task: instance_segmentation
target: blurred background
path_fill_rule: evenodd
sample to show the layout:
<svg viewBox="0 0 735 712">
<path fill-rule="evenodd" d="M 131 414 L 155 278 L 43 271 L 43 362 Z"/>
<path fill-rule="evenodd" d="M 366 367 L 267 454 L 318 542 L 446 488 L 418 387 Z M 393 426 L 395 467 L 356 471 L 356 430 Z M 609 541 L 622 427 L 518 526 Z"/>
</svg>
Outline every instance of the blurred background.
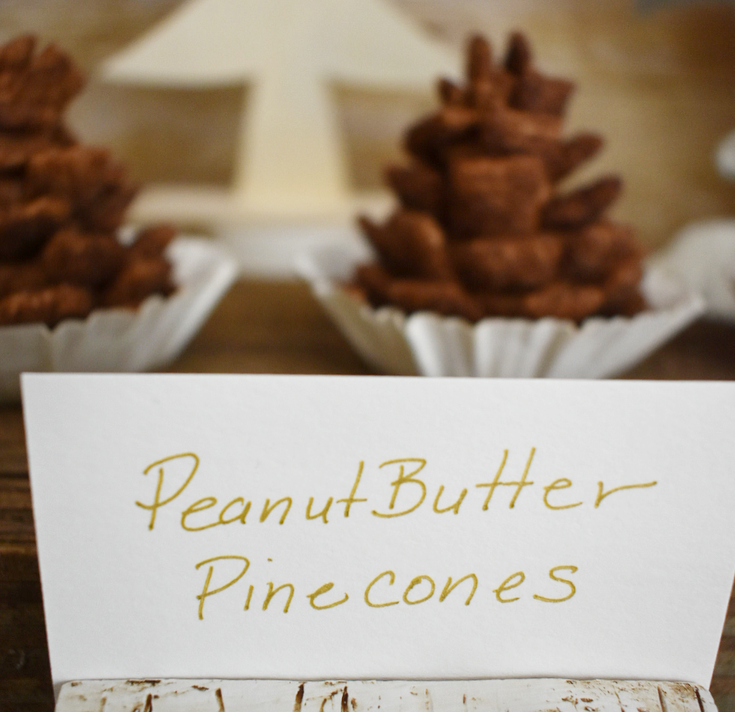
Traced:
<svg viewBox="0 0 735 712">
<path fill-rule="evenodd" d="M 676 230 L 695 219 L 735 215 L 735 187 L 717 174 L 712 157 L 718 142 L 735 126 L 735 7 L 725 2 L 637 2 L 630 0 L 392 0 L 432 34 L 458 49 L 470 32 L 486 33 L 500 52 L 510 29 L 522 29 L 531 38 L 541 70 L 573 79 L 579 84 L 567 118 L 566 133 L 579 129 L 599 131 L 608 141 L 601 155 L 573 175 L 574 184 L 606 171 L 619 172 L 625 180 L 625 194 L 612 211 L 615 218 L 635 224 L 642 241 L 651 249 L 665 244 Z M 248 101 L 247 87 L 198 90 L 139 88 L 108 85 L 96 80 L 95 73 L 102 60 L 130 43 L 180 4 L 178 0 L 5 0 L 0 5 L 0 42 L 29 30 L 45 41 L 56 41 L 70 52 L 89 75 L 88 89 L 72 104 L 69 120 L 83 141 L 108 145 L 127 163 L 136 181 L 226 185 L 231 177 L 241 104 Z M 380 186 L 382 165 L 401 156 L 400 135 L 407 124 L 435 104 L 433 94 L 384 93 L 334 85 L 333 91 L 353 186 L 360 191 Z"/>
</svg>

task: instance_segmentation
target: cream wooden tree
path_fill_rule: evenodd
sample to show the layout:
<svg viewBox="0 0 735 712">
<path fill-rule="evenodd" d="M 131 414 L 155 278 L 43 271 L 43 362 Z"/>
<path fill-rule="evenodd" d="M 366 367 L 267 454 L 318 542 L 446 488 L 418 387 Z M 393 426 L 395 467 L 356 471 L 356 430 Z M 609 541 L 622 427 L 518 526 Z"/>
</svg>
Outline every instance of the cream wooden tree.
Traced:
<svg viewBox="0 0 735 712">
<path fill-rule="evenodd" d="M 310 216 L 343 211 L 350 200 L 343 149 L 330 96 L 330 86 L 335 83 L 371 88 L 429 90 L 438 75 L 457 75 L 457 55 L 429 39 L 393 5 L 384 0 L 189 0 L 150 32 L 102 65 L 102 78 L 107 81 L 155 86 L 196 88 L 248 84 L 251 89 L 247 112 L 242 116 L 234 183 L 227 196 L 201 190 L 159 195 L 158 212 L 183 211 L 187 216 L 241 218 L 285 215 Z M 152 194 L 148 201 L 148 212 L 157 212 Z"/>
</svg>

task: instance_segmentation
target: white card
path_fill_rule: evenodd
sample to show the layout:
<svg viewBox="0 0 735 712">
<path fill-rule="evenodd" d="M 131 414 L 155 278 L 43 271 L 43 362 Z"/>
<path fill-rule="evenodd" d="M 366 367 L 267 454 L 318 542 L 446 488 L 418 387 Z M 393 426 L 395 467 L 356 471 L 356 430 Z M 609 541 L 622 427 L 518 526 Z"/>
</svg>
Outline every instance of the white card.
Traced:
<svg viewBox="0 0 735 712">
<path fill-rule="evenodd" d="M 735 383 L 687 383 L 530 381 L 349 377 L 32 375 L 22 377 L 34 509 L 52 672 L 55 683 L 84 678 L 290 678 L 297 679 L 549 677 L 677 680 L 710 684 L 735 568 Z"/>
</svg>

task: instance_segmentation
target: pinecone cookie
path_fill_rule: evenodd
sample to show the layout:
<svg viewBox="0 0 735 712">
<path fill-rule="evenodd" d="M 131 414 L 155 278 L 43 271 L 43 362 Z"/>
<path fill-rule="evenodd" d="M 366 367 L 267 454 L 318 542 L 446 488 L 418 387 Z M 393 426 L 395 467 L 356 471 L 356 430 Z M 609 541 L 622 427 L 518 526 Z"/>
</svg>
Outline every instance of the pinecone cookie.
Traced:
<svg viewBox="0 0 735 712">
<path fill-rule="evenodd" d="M 128 181 L 125 168 L 111 157 L 106 149 L 81 145 L 64 124 L 64 111 L 85 83 L 82 75 L 69 56 L 52 44 L 38 52 L 33 36 L 22 36 L 0 48 L 0 325 L 41 321 L 52 327 L 65 318 L 84 318 L 95 308 L 112 306 L 135 308 L 151 294 L 169 295 L 174 289 L 170 264 L 162 252 L 175 235 L 172 227 L 160 226 L 141 231 L 131 246 L 123 246 L 116 236 L 137 188 Z"/>
<path fill-rule="evenodd" d="M 676 278 L 649 265 L 642 273 L 642 250 L 631 228 L 611 220 L 606 214 L 623 187 L 618 176 L 603 176 L 582 187 L 566 188 L 561 182 L 602 148 L 601 136 L 587 132 L 565 137 L 562 118 L 575 85 L 568 81 L 542 75 L 534 65 L 527 39 L 515 33 L 501 62 L 493 60 L 488 42 L 479 36 L 469 41 L 465 83 L 438 82 L 440 109 L 409 127 L 403 141 L 409 160 L 386 170 L 385 176 L 399 206 L 381 223 L 362 216 L 357 223 L 373 249 L 371 256 L 364 245 L 322 247 L 300 260 L 300 272 L 311 284 L 314 295 L 363 359 L 376 370 L 399 375 L 501 377 L 602 378 L 620 374 L 636 364 L 703 313 L 703 301 Z"/>
<path fill-rule="evenodd" d="M 561 192 L 557 184 L 600 150 L 603 141 L 596 134 L 583 133 L 567 138 L 562 135 L 563 113 L 574 86 L 570 81 L 544 76 L 535 68 L 529 43 L 521 34 L 513 34 L 503 62 L 494 62 L 488 41 L 476 36 L 469 42 L 465 86 L 442 80 L 439 84 L 440 109 L 409 128 L 404 140 L 410 163 L 387 168 L 386 180 L 400 202 L 394 214 L 382 225 L 362 216 L 359 225 L 377 254 L 378 262 L 357 268 L 351 287 L 359 289 L 373 306 L 393 305 L 407 313 L 425 311 L 477 321 L 485 317 L 503 316 L 536 319 L 547 316 L 580 322 L 591 316 L 634 315 L 646 306 L 640 290 L 642 250 L 629 227 L 608 220 L 604 215 L 623 187 L 618 176 L 608 176 L 573 191 Z"/>
</svg>

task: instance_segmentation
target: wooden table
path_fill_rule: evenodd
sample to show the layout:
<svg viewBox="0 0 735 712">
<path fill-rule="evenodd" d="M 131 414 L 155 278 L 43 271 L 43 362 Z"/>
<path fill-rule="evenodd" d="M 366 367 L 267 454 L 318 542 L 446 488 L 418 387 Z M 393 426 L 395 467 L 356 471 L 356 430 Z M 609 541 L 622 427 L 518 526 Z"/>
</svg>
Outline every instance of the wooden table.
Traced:
<svg viewBox="0 0 735 712">
<path fill-rule="evenodd" d="M 200 334 L 171 370 L 181 372 L 285 373 L 306 374 L 369 374 L 369 370 L 362 364 L 301 283 L 239 282 L 222 302 Z M 33 525 L 21 411 L 19 406 L 0 408 L 0 711 L 46 712 L 53 709 L 53 705 Z M 627 375 L 631 378 L 691 380 L 735 380 L 735 326 L 700 321 Z M 721 712 L 735 712 L 735 603 L 732 599 L 711 689 Z"/>
</svg>

